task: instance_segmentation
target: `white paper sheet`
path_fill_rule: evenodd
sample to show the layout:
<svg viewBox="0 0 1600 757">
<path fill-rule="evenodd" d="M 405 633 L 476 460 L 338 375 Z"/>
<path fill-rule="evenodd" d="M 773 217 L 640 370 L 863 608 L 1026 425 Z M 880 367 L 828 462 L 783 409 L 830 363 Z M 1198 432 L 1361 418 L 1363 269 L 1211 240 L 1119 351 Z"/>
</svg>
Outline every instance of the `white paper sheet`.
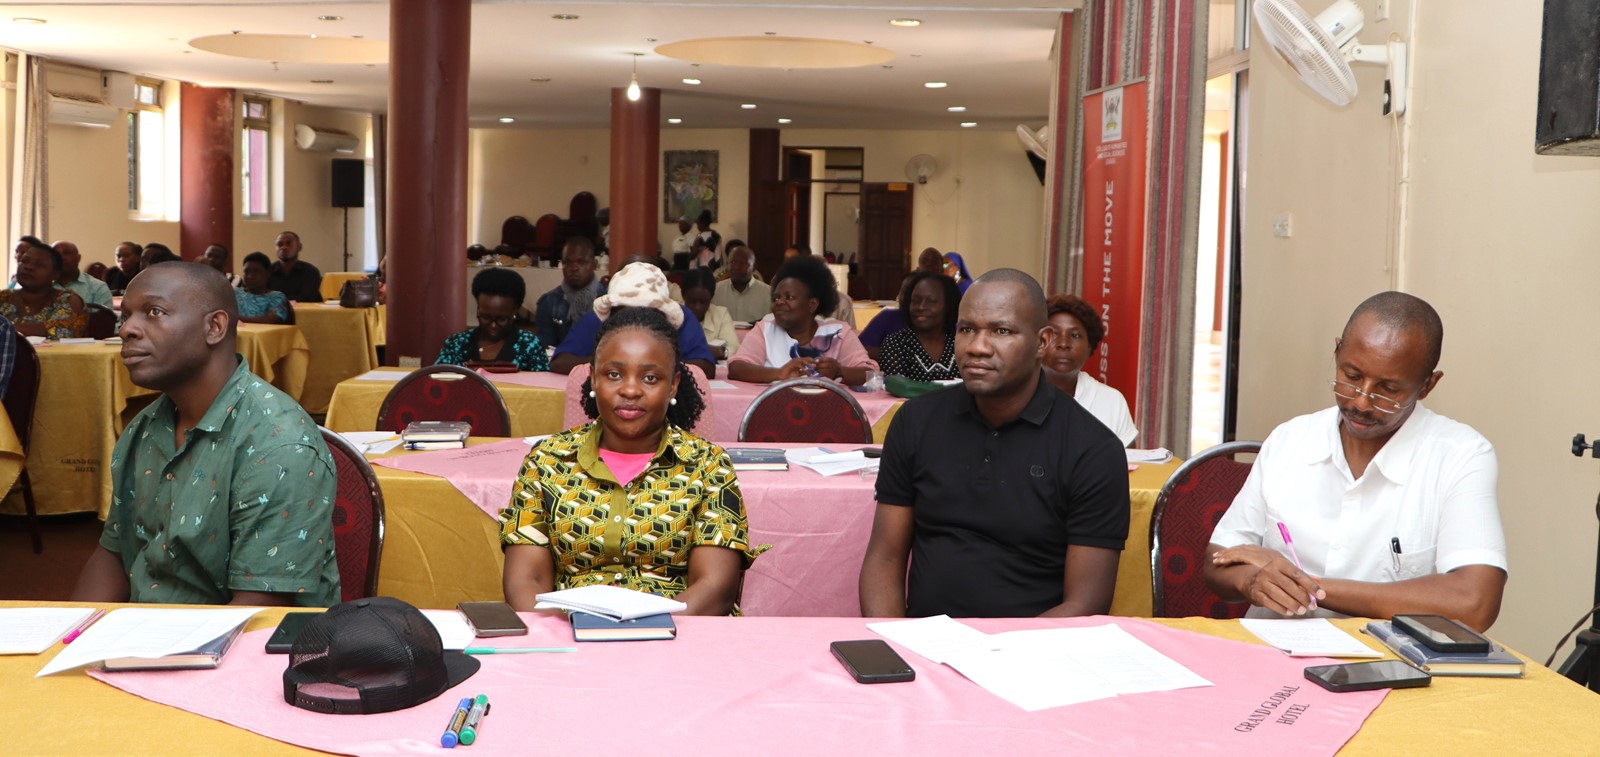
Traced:
<svg viewBox="0 0 1600 757">
<path fill-rule="evenodd" d="M 1242 626 L 1261 639 L 1292 657 L 1379 658 L 1385 656 L 1360 642 L 1357 638 L 1343 631 L 1324 618 L 1290 619 L 1246 619 L 1239 620 Z"/>
<path fill-rule="evenodd" d="M 687 609 L 687 604 L 656 595 L 610 585 L 591 585 L 536 595 L 535 609 L 549 609 L 580 610 L 621 620 L 625 620 L 652 615 L 680 612 Z"/>
<path fill-rule="evenodd" d="M 352 378 L 353 380 L 370 381 L 378 381 L 397 382 L 402 378 L 406 376 L 408 372 L 403 370 L 393 370 L 375 369 Z"/>
<path fill-rule="evenodd" d="M 128 657 L 157 658 L 172 654 L 192 651 L 221 636 L 260 612 L 260 608 L 196 609 L 124 608 L 109 612 L 53 658 L 35 677 L 39 677 L 109 659 Z"/>
<path fill-rule="evenodd" d="M 708 382 L 709 388 L 717 390 L 736 390 L 737 386 L 725 380 L 712 380 Z"/>
<path fill-rule="evenodd" d="M 859 450 L 844 452 L 837 452 L 821 447 L 806 447 L 786 450 L 785 459 L 793 466 L 800 466 L 814 471 L 824 476 L 831 476 L 863 470 L 876 469 L 880 463 L 878 459 L 868 458 Z"/>
<path fill-rule="evenodd" d="M 0 655 L 21 654 L 38 654 L 45 651 L 96 611 L 92 608 L 72 608 L 37 607 L 0 609 Z"/>
<path fill-rule="evenodd" d="M 944 615 L 908 620 L 870 623 L 866 626 L 876 633 L 936 663 L 944 664 L 946 656 L 966 648 L 993 649 L 989 635 Z"/>
<path fill-rule="evenodd" d="M 1129 463 L 1164 463 L 1173 459 L 1172 453 L 1165 448 L 1147 449 L 1135 449 L 1131 448 L 1126 450 L 1126 458 Z"/>
<path fill-rule="evenodd" d="M 978 685 L 1026 710 L 1031 711 L 1124 695 L 1213 685 L 1112 623 L 1099 626 L 1019 631 L 989 636 L 990 649 L 971 647 L 948 653 L 947 663 Z"/>
<path fill-rule="evenodd" d="M 344 438 L 366 454 L 382 454 L 388 452 L 401 444 L 403 440 L 396 433 L 384 431 L 360 431 L 358 432 L 338 432 L 340 436 Z"/>
<path fill-rule="evenodd" d="M 419 610 L 439 632 L 444 650 L 461 650 L 471 645 L 475 637 L 475 633 L 459 610 L 423 609 Z"/>
</svg>

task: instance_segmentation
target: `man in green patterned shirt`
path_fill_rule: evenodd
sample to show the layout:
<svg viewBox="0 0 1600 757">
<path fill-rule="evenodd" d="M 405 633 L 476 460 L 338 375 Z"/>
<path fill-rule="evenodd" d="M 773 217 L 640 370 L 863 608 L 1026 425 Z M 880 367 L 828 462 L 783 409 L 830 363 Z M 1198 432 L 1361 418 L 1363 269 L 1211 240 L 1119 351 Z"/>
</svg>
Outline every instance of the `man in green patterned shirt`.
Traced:
<svg viewBox="0 0 1600 757">
<path fill-rule="evenodd" d="M 332 459 L 314 423 L 298 404 L 251 373 L 247 363 L 236 352 L 237 302 L 221 273 L 207 266 L 173 262 L 150 267 L 131 284 L 122 303 L 122 357 L 135 384 L 164 393 L 131 422 L 117 442 L 112 458 L 113 502 L 99 546 L 86 563 L 73 598 L 80 601 L 261 605 L 331 606 L 341 599 L 331 524 L 336 483 Z"/>
</svg>

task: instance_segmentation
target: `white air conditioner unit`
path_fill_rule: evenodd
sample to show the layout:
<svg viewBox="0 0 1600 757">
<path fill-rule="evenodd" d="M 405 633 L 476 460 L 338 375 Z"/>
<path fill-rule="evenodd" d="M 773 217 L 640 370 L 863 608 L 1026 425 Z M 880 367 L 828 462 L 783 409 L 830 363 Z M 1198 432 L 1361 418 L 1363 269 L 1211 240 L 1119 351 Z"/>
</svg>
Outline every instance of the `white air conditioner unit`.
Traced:
<svg viewBox="0 0 1600 757">
<path fill-rule="evenodd" d="M 302 124 L 295 126 L 295 142 L 300 149 L 315 152 L 332 152 L 353 153 L 359 142 L 359 137 L 345 132 L 316 128 Z"/>
<path fill-rule="evenodd" d="M 118 121 L 120 111 L 115 107 L 103 103 L 51 95 L 49 103 L 48 122 L 52 124 L 98 128 L 108 128 Z"/>
</svg>

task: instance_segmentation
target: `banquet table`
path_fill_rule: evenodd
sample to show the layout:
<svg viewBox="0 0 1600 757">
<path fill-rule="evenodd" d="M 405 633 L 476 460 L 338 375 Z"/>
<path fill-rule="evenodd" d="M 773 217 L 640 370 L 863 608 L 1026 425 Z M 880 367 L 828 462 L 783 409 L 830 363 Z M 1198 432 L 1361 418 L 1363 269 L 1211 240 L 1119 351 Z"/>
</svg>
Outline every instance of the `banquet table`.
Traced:
<svg viewBox="0 0 1600 757">
<path fill-rule="evenodd" d="M 66 344 L 48 342 L 36 348 L 40 359 L 41 379 L 26 462 L 39 514 L 97 511 L 104 518 L 110 506 L 110 460 L 113 447 L 131 413 L 142 408 L 154 391 L 134 385 L 120 357 L 120 346 L 114 343 Z M 237 350 L 248 358 L 253 372 L 294 397 L 306 379 L 307 342 L 295 326 L 240 323 Z M 25 511 L 20 492 L 12 492 L 0 507 L 6 514 Z"/>
<path fill-rule="evenodd" d="M 508 374 L 484 374 L 497 386 L 511 414 L 513 434 L 519 436 L 550 434 L 565 429 L 566 375 L 548 372 L 520 372 Z M 402 369 L 382 369 L 342 382 L 336 387 L 327 412 L 327 427 L 336 431 L 373 431 L 384 398 L 398 380 L 409 372 Z M 709 391 L 715 417 L 712 433 L 703 435 L 717 442 L 732 442 L 738 439 L 739 427 L 748 406 L 768 385 L 724 380 L 712 381 Z M 883 391 L 852 394 L 872 422 L 875 440 L 882 441 L 902 401 Z"/>
<path fill-rule="evenodd" d="M 976 754 L 1000 750 L 1028 754 L 1306 754 L 1310 749 L 1250 750 L 1250 735 L 1236 732 L 1226 716 L 1237 710 L 1240 721 L 1284 687 L 1240 685 L 1270 674 L 1297 688 L 1288 696 L 1317 702 L 1302 717 L 1344 707 L 1342 697 L 1321 692 L 1294 674 L 1303 663 L 1263 648 L 1238 622 L 1204 619 L 1116 620 L 1169 658 L 1217 682 L 1215 686 L 1135 695 L 1031 712 L 1009 705 L 948 668 L 902 649 L 918 678 L 903 684 L 863 686 L 853 683 L 827 651 L 830 640 L 875 637 L 861 618 L 679 618 L 677 641 L 581 645 L 570 655 L 500 655 L 479 658 L 484 668 L 471 679 L 412 710 L 377 716 L 310 715 L 283 704 L 280 672 L 287 659 L 264 656 L 262 642 L 288 608 L 266 608 L 252 619 L 220 668 L 210 671 L 103 674 L 103 682 L 78 669 L 39 679 L 33 676 L 62 646 L 58 644 L 43 654 L 0 656 L 7 752 L 30 755 L 312 755 L 324 753 L 269 738 L 221 719 L 242 720 L 291 740 L 333 731 L 326 747 L 352 753 L 435 752 L 441 728 L 456 699 L 486 691 L 494 705 L 470 754 L 522 754 L 562 723 L 583 722 L 597 703 L 639 703 L 641 679 L 670 687 L 669 702 L 691 702 L 662 717 L 641 701 L 636 717 L 651 719 L 652 753 L 661 755 L 836 754 Z M 1338 751 L 1342 755 L 1449 754 L 1593 754 L 1600 698 L 1532 661 L 1524 679 L 1436 678 L 1430 687 L 1389 691 Z M 526 615 L 532 633 L 524 638 L 480 640 L 481 645 L 571 644 L 564 620 Z M 975 619 L 966 623 L 983 632 L 1061 628 L 1113 620 L 1099 619 Z M 1226 703 L 1208 734 L 1164 725 L 1218 702 Z M 0 608 L 91 604 L 2 602 Z M 1365 621 L 1351 618 L 1334 624 L 1352 633 Z M 358 738 L 389 739 L 361 749 Z"/>
<path fill-rule="evenodd" d="M 512 481 L 528 448 L 521 440 L 474 438 L 468 454 L 396 452 L 383 456 L 417 468 L 423 460 L 449 478 L 376 464 L 374 468 L 386 501 L 387 535 L 381 561 L 379 591 L 425 607 L 452 607 L 459 601 L 500 599 L 503 559 L 498 544 L 498 526 L 492 514 L 508 504 Z M 753 543 L 774 545 L 746 573 L 741 607 L 749 615 L 812 616 L 852 616 L 858 614 L 857 576 L 873 520 L 875 475 L 850 473 L 828 478 L 794 465 L 789 471 L 742 471 L 738 475 Z M 1120 561 L 1112 615 L 1150 616 L 1151 596 L 1148 527 L 1156 495 L 1179 463 L 1142 466 L 1130 475 L 1130 535 Z M 739 444 L 743 447 L 781 448 L 787 445 Z"/>
<path fill-rule="evenodd" d="M 865 329 L 872 319 L 885 309 L 892 309 L 898 307 L 894 302 L 885 300 L 858 300 L 853 302 L 853 309 L 855 320 L 855 327 L 858 332 Z"/>
<path fill-rule="evenodd" d="M 327 413 L 334 387 L 340 382 L 371 370 L 378 366 L 377 346 L 384 342 L 382 313 L 380 308 L 342 308 L 336 302 L 297 304 L 295 308 L 296 324 L 303 333 L 310 347 L 310 361 L 303 392 L 299 399 L 301 405 L 311 414 Z"/>
<path fill-rule="evenodd" d="M 331 300 L 336 302 L 339 298 L 343 284 L 349 281 L 367 278 L 368 274 L 364 272 L 341 272 L 327 272 L 323 273 L 320 289 L 320 294 L 324 300 Z"/>
</svg>

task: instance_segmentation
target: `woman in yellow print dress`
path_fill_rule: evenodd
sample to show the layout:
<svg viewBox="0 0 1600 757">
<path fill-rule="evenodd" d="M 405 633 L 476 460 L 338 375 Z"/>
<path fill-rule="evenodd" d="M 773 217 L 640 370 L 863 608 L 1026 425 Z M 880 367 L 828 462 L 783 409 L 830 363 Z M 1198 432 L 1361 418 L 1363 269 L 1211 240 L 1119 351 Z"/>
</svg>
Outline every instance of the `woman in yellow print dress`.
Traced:
<svg viewBox="0 0 1600 757">
<path fill-rule="evenodd" d="M 530 451 L 514 486 L 511 504 L 503 513 L 501 533 L 505 554 L 503 582 L 506 599 L 517 611 L 531 611 L 540 592 L 603 583 L 657 593 L 687 603 L 689 614 L 724 615 L 734 612 L 742 572 L 760 551 L 750 545 L 742 499 L 731 463 L 723 449 L 686 431 L 698 418 L 704 402 L 680 359 L 677 335 L 682 309 L 671 303 L 679 324 L 672 323 L 664 307 L 620 307 L 610 311 L 598 335 L 591 377 L 583 386 L 585 411 L 596 421 L 554 435 Z"/>
</svg>

